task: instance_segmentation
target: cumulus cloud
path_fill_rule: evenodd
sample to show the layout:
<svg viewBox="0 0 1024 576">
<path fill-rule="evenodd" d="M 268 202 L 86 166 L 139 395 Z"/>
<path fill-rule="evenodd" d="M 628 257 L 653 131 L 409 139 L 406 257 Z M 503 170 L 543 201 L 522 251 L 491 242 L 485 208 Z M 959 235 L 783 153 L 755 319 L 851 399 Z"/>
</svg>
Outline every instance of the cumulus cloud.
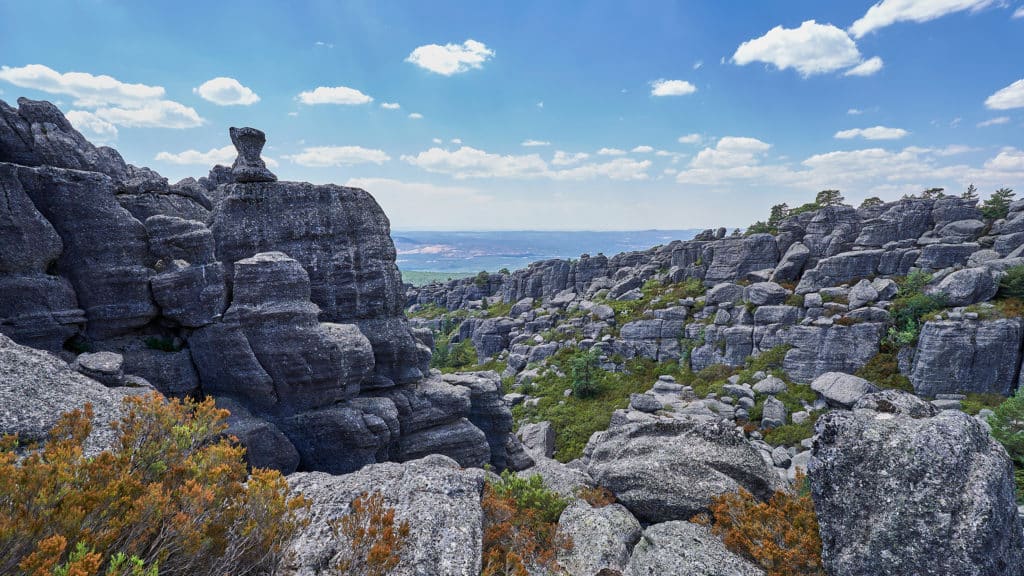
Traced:
<svg viewBox="0 0 1024 576">
<path fill-rule="evenodd" d="M 619 156 L 624 155 L 627 153 L 625 150 L 614 148 L 602 148 L 597 151 L 597 155 L 614 156 Z"/>
<path fill-rule="evenodd" d="M 648 145 L 638 145 L 631 150 L 631 152 L 636 153 L 649 153 L 654 151 L 654 148 Z"/>
<path fill-rule="evenodd" d="M 93 109 L 89 117 L 79 114 L 79 122 L 89 122 L 94 127 L 100 127 L 107 135 L 114 134 L 108 127 L 98 124 L 97 119 L 115 126 L 134 127 L 187 128 L 203 125 L 204 121 L 195 110 L 180 103 L 164 99 L 165 89 L 159 86 L 125 83 L 107 75 L 97 75 L 81 72 L 60 73 L 44 65 L 32 64 L 21 67 L 0 66 L 0 79 L 20 87 L 33 89 L 48 93 L 71 96 L 74 106 Z"/>
<path fill-rule="evenodd" d="M 742 43 L 731 58 L 738 65 L 745 65 L 756 61 L 773 65 L 781 70 L 793 68 L 805 77 L 853 67 L 849 73 L 853 75 L 867 75 L 878 71 L 882 66 L 882 60 L 874 58 L 864 61 L 855 43 L 844 30 L 830 24 L 818 24 L 814 19 L 803 22 L 798 28 L 788 29 L 778 25 L 762 36 Z"/>
<path fill-rule="evenodd" d="M 430 44 L 415 48 L 405 60 L 431 72 L 447 76 L 481 68 L 485 62 L 494 56 L 494 51 L 487 48 L 485 44 L 469 38 L 461 44 L 448 44 L 444 45 Z"/>
<path fill-rule="evenodd" d="M 1024 18 L 1024 6 L 1021 6 L 1016 9 L 1013 13 L 1011 17 L 1014 19 L 1020 19 Z"/>
<path fill-rule="evenodd" d="M 338 86 L 334 87 L 318 87 L 311 91 L 305 91 L 300 93 L 297 98 L 301 103 L 309 105 L 331 104 L 348 105 L 357 105 L 366 104 L 372 102 L 373 98 L 356 89 L 343 86 Z"/>
<path fill-rule="evenodd" d="M 1011 119 L 1007 116 L 999 116 L 978 123 L 977 126 L 980 127 L 985 127 L 1005 124 L 1009 122 Z"/>
<path fill-rule="evenodd" d="M 98 143 L 108 143 L 116 140 L 118 133 L 117 127 L 111 123 L 102 119 L 90 112 L 82 110 L 71 110 L 66 115 L 66 117 L 73 127 L 88 137 L 91 142 Z"/>
<path fill-rule="evenodd" d="M 560 150 L 555 152 L 551 164 L 557 166 L 566 166 L 575 164 L 583 161 L 589 158 L 589 154 L 580 152 L 581 153 L 570 153 Z"/>
<path fill-rule="evenodd" d="M 377 149 L 369 149 L 358 146 L 321 146 L 317 147 L 308 147 L 296 155 L 284 156 L 296 164 L 307 167 L 328 167 L 371 163 L 379 165 L 392 159 L 384 151 Z"/>
<path fill-rule="evenodd" d="M 648 177 L 646 171 L 651 165 L 650 161 L 638 161 L 626 158 L 616 158 L 606 162 L 580 163 L 587 158 L 587 154 L 569 154 L 558 150 L 550 165 L 537 154 L 515 155 L 505 155 L 492 153 L 466 146 L 453 151 L 435 147 L 415 155 L 402 156 L 403 161 L 430 172 L 450 175 L 457 179 L 484 178 L 534 179 L 543 178 L 562 181 L 574 180 L 581 181 L 600 177 L 616 180 L 642 180 Z M 570 166 L 571 168 L 554 169 L 550 166 Z"/>
<path fill-rule="evenodd" d="M 849 30 L 854 37 L 859 39 L 869 33 L 896 23 L 905 21 L 918 22 L 926 22 L 943 16 L 952 13 L 966 10 L 977 11 L 993 4 L 995 0 L 883 0 L 870 7 L 865 15 L 853 23 Z"/>
<path fill-rule="evenodd" d="M 747 137 L 722 137 L 714 147 L 706 147 L 697 154 L 691 162 L 690 167 L 696 169 L 709 169 L 728 168 L 753 163 L 762 155 L 770 149 L 771 145 L 755 138 Z"/>
<path fill-rule="evenodd" d="M 529 147 L 540 147 L 549 146 L 551 143 L 548 141 L 544 141 L 532 139 L 529 139 L 522 142 L 520 146 Z"/>
<path fill-rule="evenodd" d="M 680 143 L 685 144 L 699 144 L 702 140 L 702 135 L 695 133 L 685 135 L 681 136 L 676 140 Z"/>
<path fill-rule="evenodd" d="M 992 170 L 1012 172 L 1024 172 L 1024 151 L 1011 147 L 1005 147 L 996 156 L 985 163 L 985 167 Z"/>
<path fill-rule="evenodd" d="M 194 93 L 206 100 L 222 106 L 231 105 L 243 105 L 247 106 L 257 102 L 261 99 L 253 90 L 241 84 L 238 80 L 228 77 L 217 77 L 203 83 L 198 87 L 193 89 Z"/>
<path fill-rule="evenodd" d="M 859 137 L 869 140 L 893 140 L 902 138 L 910 132 L 903 129 L 880 126 L 842 130 L 835 133 L 834 137 L 838 139 L 851 139 Z"/>
<path fill-rule="evenodd" d="M 989 109 L 1002 110 L 1011 109 L 1024 107 L 1024 79 L 1020 79 L 994 93 L 986 99 L 985 104 Z"/>
<path fill-rule="evenodd" d="M 692 94 L 697 91 L 696 87 L 688 81 L 680 80 L 658 79 L 651 83 L 652 88 L 651 91 L 651 96 L 676 96 Z"/>
<path fill-rule="evenodd" d="M 387 102 L 383 102 L 379 105 L 384 109 L 391 110 L 396 110 L 401 108 L 400 103 Z"/>
<path fill-rule="evenodd" d="M 863 111 L 859 109 L 855 108 L 851 108 L 847 110 L 847 114 L 850 115 L 859 115 L 863 114 Z"/>
<path fill-rule="evenodd" d="M 408 118 L 416 120 L 423 119 L 424 116 L 421 113 L 415 112 L 408 114 Z"/>
<path fill-rule="evenodd" d="M 875 56 L 867 60 L 848 70 L 843 74 L 846 76 L 869 76 L 875 74 L 883 68 L 884 62 L 880 57 Z"/>
<path fill-rule="evenodd" d="M 155 156 L 155 160 L 178 165 L 203 165 L 207 166 L 219 164 L 226 165 L 230 165 L 238 154 L 233 145 L 228 145 L 221 148 L 213 148 L 205 152 L 203 152 L 193 149 L 186 150 L 180 153 L 160 152 Z"/>
</svg>

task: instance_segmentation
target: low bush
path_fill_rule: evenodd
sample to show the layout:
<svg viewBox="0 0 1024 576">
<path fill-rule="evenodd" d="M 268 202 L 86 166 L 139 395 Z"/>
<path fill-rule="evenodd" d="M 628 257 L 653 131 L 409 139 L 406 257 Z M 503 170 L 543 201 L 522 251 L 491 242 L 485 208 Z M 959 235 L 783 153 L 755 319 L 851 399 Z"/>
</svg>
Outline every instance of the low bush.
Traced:
<svg viewBox="0 0 1024 576">
<path fill-rule="evenodd" d="M 571 389 L 574 396 L 583 399 L 592 398 L 598 395 L 601 389 L 599 357 L 596 350 L 592 349 L 584 352 L 577 352 L 570 361 Z"/>
<path fill-rule="evenodd" d="M 743 489 L 736 493 L 729 493 L 713 498 L 709 514 L 700 515 L 693 520 L 711 527 L 712 532 L 721 537 L 726 547 L 763 568 L 769 576 L 825 576 L 822 564 L 819 528 L 814 507 L 804 476 L 800 474 L 797 478 L 795 494 L 777 491 L 768 502 L 762 502 Z"/>
<path fill-rule="evenodd" d="M 800 424 L 786 424 L 769 430 L 765 435 L 764 440 L 769 444 L 775 446 L 784 446 L 786 447 L 799 445 L 802 441 L 813 436 L 816 417 L 819 413 L 815 412 L 807 420 Z"/>
<path fill-rule="evenodd" d="M 1004 276 L 1000 279 L 999 288 L 997 295 L 998 298 L 1011 298 L 1024 299 L 1024 266 L 1014 266 L 1006 269 Z"/>
<path fill-rule="evenodd" d="M 606 488 L 601 486 L 597 486 L 592 488 L 579 488 L 577 491 L 577 496 L 585 501 L 593 508 L 601 508 L 607 506 L 616 502 L 616 498 L 612 492 Z"/>
<path fill-rule="evenodd" d="M 450 342 L 449 336 L 441 335 L 436 338 L 430 367 L 439 368 L 442 372 L 464 369 L 477 364 L 478 358 L 474 347 L 470 340 L 464 340 L 454 344 Z"/>
<path fill-rule="evenodd" d="M 882 388 L 903 390 L 909 392 L 914 392 L 913 387 L 909 379 L 899 371 L 897 354 L 882 350 L 854 374 L 871 382 Z"/>
<path fill-rule="evenodd" d="M 253 469 L 250 475 L 244 459 L 244 449 L 225 435 L 227 412 L 216 408 L 213 401 L 165 400 L 157 394 L 126 398 L 123 417 L 113 425 L 116 439 L 110 449 L 87 457 L 84 444 L 91 431 L 91 406 L 62 415 L 45 445 L 20 452 L 17 437 L 5 436 L 0 443 L 0 574 L 62 574 L 86 576 L 97 574 L 147 574 L 158 569 L 161 575 L 213 575 L 269 572 L 277 564 L 287 543 L 302 524 L 298 516 L 305 503 L 301 496 L 290 496 L 286 480 L 276 471 Z"/>
<path fill-rule="evenodd" d="M 961 403 L 961 410 L 966 413 L 972 415 L 976 415 L 983 409 L 989 409 L 993 410 L 1005 401 L 1007 397 L 994 393 L 968 393 Z"/>
<path fill-rule="evenodd" d="M 991 435 L 1004 446 L 1015 466 L 1015 479 L 1017 490 L 1018 501 L 1024 501 L 1024 387 L 1021 387 L 1014 396 L 1008 398 L 994 409 L 994 414 L 987 419 L 991 427 Z"/>
<path fill-rule="evenodd" d="M 918 271 L 914 271 L 903 279 L 898 280 L 899 290 L 889 310 L 893 324 L 888 333 L 887 343 L 898 348 L 916 343 L 920 330 L 928 315 L 945 308 L 946 304 L 945 298 L 940 294 L 934 295 L 926 294 L 922 291 L 932 279 L 932 275 Z"/>
<path fill-rule="evenodd" d="M 334 568 L 340 573 L 352 576 L 387 576 L 402 560 L 408 540 L 410 529 L 408 521 L 396 522 L 394 508 L 386 506 L 383 495 L 378 492 L 364 493 L 350 503 L 350 511 L 335 522 L 331 526 L 336 535 L 343 537 L 347 544 L 342 550 Z"/>
<path fill-rule="evenodd" d="M 546 489 L 540 476 L 536 474 L 528 479 L 522 479 L 506 470 L 502 474 L 499 481 L 487 482 L 481 504 L 484 513 L 483 558 L 483 569 L 480 576 L 527 576 L 538 573 L 559 573 L 557 555 L 560 550 L 571 548 L 572 542 L 557 535 L 557 519 L 568 503 L 555 493 Z"/>
</svg>

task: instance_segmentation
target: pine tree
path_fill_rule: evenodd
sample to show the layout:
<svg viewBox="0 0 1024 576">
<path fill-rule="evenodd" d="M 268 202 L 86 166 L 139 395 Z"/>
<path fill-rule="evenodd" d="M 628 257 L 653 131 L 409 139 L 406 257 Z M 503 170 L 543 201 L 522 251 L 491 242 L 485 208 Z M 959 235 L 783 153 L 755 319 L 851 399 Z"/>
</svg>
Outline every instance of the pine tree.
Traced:
<svg viewBox="0 0 1024 576">
<path fill-rule="evenodd" d="M 978 199 L 977 189 L 972 182 L 961 196 L 962 199 L 973 200 Z"/>
<path fill-rule="evenodd" d="M 928 199 L 936 199 L 945 197 L 944 188 L 938 187 L 934 188 L 927 189 L 922 192 L 922 197 Z"/>
<path fill-rule="evenodd" d="M 841 195 L 839 190 L 830 189 L 828 190 L 823 190 L 817 194 L 815 202 L 819 205 L 824 207 L 827 206 L 835 206 L 842 205 L 845 200 L 845 198 Z"/>
<path fill-rule="evenodd" d="M 864 200 L 861 204 L 859 208 L 862 209 L 870 208 L 884 204 L 884 203 L 880 198 L 876 197 L 869 197 Z"/>
<path fill-rule="evenodd" d="M 772 206 L 771 209 L 767 224 L 772 227 L 776 226 L 788 215 L 789 209 L 788 205 L 785 203 Z"/>
<path fill-rule="evenodd" d="M 1004 218 L 1008 215 L 1010 202 L 1011 203 L 1015 195 L 1014 190 L 1007 188 L 1000 188 L 993 193 L 981 206 L 981 211 L 984 218 L 991 220 L 995 220 Z"/>
</svg>

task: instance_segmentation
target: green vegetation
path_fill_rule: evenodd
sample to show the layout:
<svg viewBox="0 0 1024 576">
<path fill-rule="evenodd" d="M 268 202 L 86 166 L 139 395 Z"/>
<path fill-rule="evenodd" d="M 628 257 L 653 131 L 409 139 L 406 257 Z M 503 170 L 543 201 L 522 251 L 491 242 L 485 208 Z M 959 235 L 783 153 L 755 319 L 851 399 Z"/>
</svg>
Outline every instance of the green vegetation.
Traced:
<svg viewBox="0 0 1024 576">
<path fill-rule="evenodd" d="M 414 286 L 423 286 L 435 282 L 446 282 L 453 280 L 474 276 L 474 273 L 458 272 L 417 271 L 409 271 L 403 270 L 401 273 L 403 282 L 411 284 Z"/>
<path fill-rule="evenodd" d="M 555 492 L 546 488 L 541 475 L 535 474 L 524 479 L 505 469 L 502 473 L 499 481 L 493 481 L 489 483 L 491 489 L 499 498 L 511 498 L 519 509 L 532 509 L 537 511 L 544 522 L 557 522 L 561 514 L 568 505 L 568 501 Z"/>
<path fill-rule="evenodd" d="M 841 195 L 839 190 L 831 189 L 827 190 L 823 190 L 816 195 L 815 204 L 824 207 L 842 205 L 845 200 L 845 198 Z"/>
<path fill-rule="evenodd" d="M 983 409 L 989 409 L 994 410 L 1001 404 L 1006 401 L 1006 397 L 999 394 L 991 393 L 968 393 L 965 398 L 961 403 L 961 409 L 966 413 L 972 415 L 976 415 Z"/>
<path fill-rule="evenodd" d="M 664 284 L 654 279 L 649 280 L 641 287 L 642 297 L 634 301 L 603 301 L 616 312 L 616 322 L 618 326 L 644 318 L 647 311 L 662 309 L 674 306 L 681 299 L 702 296 L 706 290 L 702 282 L 694 277 L 679 283 Z"/>
<path fill-rule="evenodd" d="M 434 319 L 439 318 L 449 313 L 448 309 L 442 306 L 432 303 L 428 303 L 424 304 L 421 304 L 415 311 L 407 313 L 408 317 L 413 318 Z"/>
<path fill-rule="evenodd" d="M 1015 195 L 1014 190 L 1007 188 L 1000 188 L 993 193 L 990 198 L 983 202 L 980 208 L 984 218 L 988 220 L 995 220 L 1004 218 L 1008 215 L 1009 207 Z"/>
<path fill-rule="evenodd" d="M 861 209 L 865 209 L 875 207 L 881 205 L 885 203 L 878 197 L 869 197 L 862 201 L 859 207 Z"/>
<path fill-rule="evenodd" d="M 464 340 L 454 344 L 450 342 L 451 335 L 447 334 L 436 335 L 433 357 L 431 359 L 431 367 L 447 372 L 466 370 L 478 362 L 476 352 L 470 340 Z"/>
<path fill-rule="evenodd" d="M 891 346 L 883 346 L 883 349 L 854 374 L 871 382 L 882 388 L 903 390 L 909 392 L 913 392 L 913 387 L 909 379 L 899 371 L 897 355 L 891 351 Z"/>
<path fill-rule="evenodd" d="M 1007 399 L 994 409 L 995 415 L 988 417 L 992 436 L 1004 446 L 1013 462 L 1014 462 L 1018 501 L 1024 501 L 1024 387 L 1021 387 L 1015 395 Z"/>
<path fill-rule="evenodd" d="M 898 280 L 899 290 L 896 297 L 893 301 L 890 310 L 893 325 L 889 330 L 887 339 L 888 343 L 898 348 L 904 346 L 915 344 L 927 316 L 944 308 L 946 304 L 943 295 L 927 295 L 922 291 L 932 279 L 931 275 L 920 271 L 916 271 L 903 278 Z"/>
<path fill-rule="evenodd" d="M 1024 299 L 1024 266 L 1014 266 L 1006 269 L 1005 274 L 1000 280 L 999 285 L 999 290 L 997 294 L 997 298 L 1011 298 Z"/>
<path fill-rule="evenodd" d="M 807 420 L 800 424 L 786 424 L 769 430 L 765 435 L 764 440 L 769 444 L 775 446 L 789 446 L 798 445 L 802 440 L 813 437 L 814 431 L 814 426 L 818 416 L 821 413 L 815 412 Z"/>
<path fill-rule="evenodd" d="M 599 356 L 596 350 L 592 349 L 585 352 L 578 352 L 570 359 L 571 388 L 573 395 L 583 399 L 594 398 L 600 391 L 600 382 L 598 376 L 601 370 L 599 364 Z"/>
</svg>

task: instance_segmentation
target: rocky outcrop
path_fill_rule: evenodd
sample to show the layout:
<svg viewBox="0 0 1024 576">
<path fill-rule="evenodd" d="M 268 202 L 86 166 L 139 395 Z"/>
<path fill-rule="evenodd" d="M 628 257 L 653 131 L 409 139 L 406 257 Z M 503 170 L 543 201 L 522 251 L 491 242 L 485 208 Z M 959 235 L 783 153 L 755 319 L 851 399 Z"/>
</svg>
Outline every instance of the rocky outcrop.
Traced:
<svg viewBox="0 0 1024 576">
<path fill-rule="evenodd" d="M 683 521 L 673 521 L 653 525 L 647 528 L 634 548 L 632 556 L 623 576 L 681 575 L 688 574 L 708 576 L 764 576 L 763 571 L 745 559 L 732 553 L 705 527 Z"/>
<path fill-rule="evenodd" d="M 593 508 L 586 501 L 578 500 L 563 511 L 558 522 L 557 534 L 573 544 L 558 553 L 558 562 L 570 575 L 591 576 L 603 570 L 621 571 L 625 569 L 634 546 L 641 537 L 642 529 L 640 524 L 625 507 L 615 504 Z"/>
<path fill-rule="evenodd" d="M 983 424 L 958 410 L 938 411 L 920 399 L 890 391 L 888 399 L 863 398 L 852 412 L 834 411 L 818 420 L 818 435 L 807 471 L 820 526 L 825 567 L 830 573 L 847 575 L 916 574 L 1006 575 L 1024 572 L 1024 535 L 1015 502 L 1012 466 L 1004 449 L 989 436 Z"/>
<path fill-rule="evenodd" d="M 279 573 L 292 576 L 310 576 L 334 574 L 333 566 L 339 555 L 346 552 L 349 543 L 331 528 L 331 524 L 349 511 L 351 502 L 363 493 L 381 493 L 387 506 L 394 508 L 396 522 L 409 521 L 410 530 L 402 560 L 389 574 L 397 576 L 477 576 L 481 570 L 482 516 L 480 501 L 484 484 L 484 471 L 477 469 L 462 470 L 453 460 L 440 456 L 431 456 L 402 464 L 388 463 L 371 465 L 353 474 L 334 476 L 319 472 L 293 474 L 288 479 L 290 487 L 310 500 L 309 522 L 293 541 Z"/>
<path fill-rule="evenodd" d="M 783 369 L 794 379 L 801 382 L 809 382 L 827 372 L 856 372 L 878 353 L 879 342 L 884 331 L 884 324 L 868 322 L 846 326 L 839 325 L 813 326 L 795 326 L 787 330 L 782 336 L 785 343 L 793 347 L 785 355 Z"/>
<path fill-rule="evenodd" d="M 922 328 L 914 358 L 910 378 L 916 393 L 929 397 L 944 393 L 959 393 L 978 392 L 1010 395 L 1016 387 L 1021 359 L 1022 338 L 1024 334 L 1024 321 L 1019 318 L 991 320 L 929 320 Z"/>
<path fill-rule="evenodd" d="M 770 497 L 774 486 L 773 474 L 754 448 L 738 433 L 729 421 L 658 421 L 625 425 L 595 434 L 587 445 L 584 458 L 587 462 L 587 470 L 598 484 L 610 490 L 622 504 L 640 520 L 651 523 L 687 519 L 707 509 L 713 496 L 743 488 L 761 498 Z"/>
</svg>

